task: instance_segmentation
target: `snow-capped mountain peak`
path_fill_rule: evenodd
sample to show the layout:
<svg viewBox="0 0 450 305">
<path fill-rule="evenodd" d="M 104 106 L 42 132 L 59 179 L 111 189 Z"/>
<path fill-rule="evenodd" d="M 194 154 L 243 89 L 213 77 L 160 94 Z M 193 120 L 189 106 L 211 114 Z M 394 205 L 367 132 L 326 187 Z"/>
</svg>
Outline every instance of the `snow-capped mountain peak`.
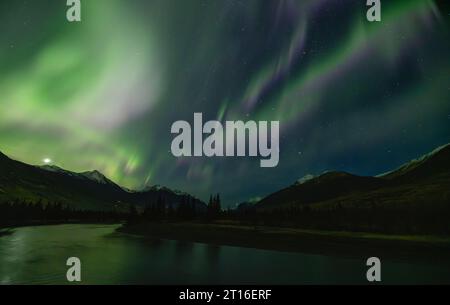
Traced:
<svg viewBox="0 0 450 305">
<path fill-rule="evenodd" d="M 65 174 L 71 176 L 77 176 L 79 175 L 75 173 L 64 169 L 59 167 L 55 165 L 44 165 L 38 167 L 40 168 L 47 171 L 56 173 L 60 173 Z"/>
<path fill-rule="evenodd" d="M 296 181 L 295 185 L 300 185 L 305 183 L 317 177 L 311 174 L 308 174 Z"/>
<path fill-rule="evenodd" d="M 90 171 L 79 174 L 89 179 L 102 184 L 109 184 L 112 182 L 107 178 L 103 175 L 103 174 L 96 170 L 92 171 Z"/>
<path fill-rule="evenodd" d="M 401 174 L 409 171 L 424 163 L 438 154 L 442 151 L 446 149 L 450 148 L 450 143 L 448 143 L 437 148 L 430 152 L 410 161 L 391 171 L 386 172 L 378 175 L 376 177 L 382 178 L 384 177 L 388 177 L 392 175 Z"/>
</svg>

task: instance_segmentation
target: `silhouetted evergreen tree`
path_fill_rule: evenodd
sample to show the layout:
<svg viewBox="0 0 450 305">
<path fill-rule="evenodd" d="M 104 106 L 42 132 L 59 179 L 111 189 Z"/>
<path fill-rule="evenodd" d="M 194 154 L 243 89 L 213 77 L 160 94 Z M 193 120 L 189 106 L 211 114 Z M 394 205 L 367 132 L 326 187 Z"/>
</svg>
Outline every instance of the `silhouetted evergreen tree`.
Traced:
<svg viewBox="0 0 450 305">
<path fill-rule="evenodd" d="M 222 210 L 221 209 L 220 195 L 218 194 L 214 196 L 212 195 L 211 194 L 210 199 L 207 208 L 207 216 L 209 220 L 217 219 L 220 215 Z"/>
</svg>

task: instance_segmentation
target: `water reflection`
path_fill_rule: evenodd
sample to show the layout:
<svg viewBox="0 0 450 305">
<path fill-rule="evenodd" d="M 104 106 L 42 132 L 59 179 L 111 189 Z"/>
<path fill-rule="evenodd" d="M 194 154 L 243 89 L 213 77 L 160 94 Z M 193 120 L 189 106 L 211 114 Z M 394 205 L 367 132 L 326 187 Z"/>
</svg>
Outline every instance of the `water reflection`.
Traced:
<svg viewBox="0 0 450 305">
<path fill-rule="evenodd" d="M 348 259 L 336 257 L 271 251 L 144 238 L 114 233 L 117 226 L 93 225 L 64 225 L 57 226 L 18 228 L 13 234 L 0 236 L 0 284 L 7 284 L 67 284 L 65 277 L 67 269 L 65 263 L 68 257 L 75 256 L 80 258 L 82 263 L 82 284 L 322 284 L 365 283 L 365 261 L 361 259 Z M 383 282 L 388 283 L 450 283 L 449 262 L 422 262 L 418 263 L 383 261 Z"/>
</svg>

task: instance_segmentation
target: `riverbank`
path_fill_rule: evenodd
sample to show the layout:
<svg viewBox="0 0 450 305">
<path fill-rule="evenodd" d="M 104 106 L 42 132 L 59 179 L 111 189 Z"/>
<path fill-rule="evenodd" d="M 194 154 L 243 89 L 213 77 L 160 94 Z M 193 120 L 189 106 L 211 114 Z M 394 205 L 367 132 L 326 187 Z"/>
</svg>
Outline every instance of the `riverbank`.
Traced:
<svg viewBox="0 0 450 305">
<path fill-rule="evenodd" d="M 88 224 L 104 224 L 108 225 L 111 224 L 123 224 L 123 222 L 111 221 L 100 221 L 74 220 L 69 220 L 67 221 L 31 221 L 23 222 L 12 224 L 4 225 L 0 225 L 0 236 L 8 234 L 8 235 L 12 233 L 14 228 L 29 227 L 52 226 L 71 224 L 81 224 L 79 225 Z"/>
<path fill-rule="evenodd" d="M 428 257 L 448 259 L 450 252 L 450 237 L 428 236 L 387 235 L 370 233 L 320 231 L 306 230 L 291 228 L 257 227 L 226 223 L 203 224 L 199 223 L 140 223 L 142 224 L 126 225 L 120 227 L 117 232 L 155 238 L 205 243 L 209 244 L 234 246 L 291 252 L 296 252 L 316 254 L 354 256 L 368 255 L 373 256 L 408 258 L 415 257 Z"/>
</svg>

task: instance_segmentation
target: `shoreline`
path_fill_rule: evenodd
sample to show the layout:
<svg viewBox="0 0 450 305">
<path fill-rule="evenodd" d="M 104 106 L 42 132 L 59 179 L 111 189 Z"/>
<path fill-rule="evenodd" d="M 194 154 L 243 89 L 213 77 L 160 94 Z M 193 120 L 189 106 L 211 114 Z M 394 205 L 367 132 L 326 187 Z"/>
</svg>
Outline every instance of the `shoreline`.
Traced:
<svg viewBox="0 0 450 305">
<path fill-rule="evenodd" d="M 76 222 L 32 223 L 0 228 L 0 238 L 14 233 L 14 228 L 74 224 L 84 225 L 95 224 L 114 224 L 119 226 L 114 232 L 121 234 L 148 238 L 201 243 L 219 246 L 227 246 L 258 249 L 275 251 L 347 257 L 351 258 L 372 257 L 372 256 L 396 259 L 409 259 L 445 261 L 450 261 L 450 236 L 416 235 L 392 235 L 373 233 L 332 231 L 306 230 L 294 228 L 253 226 L 226 223 L 198 223 L 194 222 L 178 223 L 142 223 L 129 225 L 115 222 Z"/>
<path fill-rule="evenodd" d="M 5 235 L 7 234 L 1 234 L 7 232 L 8 232 L 9 235 L 15 228 L 31 227 L 51 226 L 66 225 L 101 225 L 103 224 L 108 225 L 112 225 L 116 224 L 118 225 L 122 225 L 125 223 L 123 222 L 107 222 L 83 221 L 79 221 L 75 220 L 73 221 L 69 221 L 65 222 L 61 221 L 40 221 L 32 222 L 17 224 L 12 225 L 0 226 L 0 237 Z"/>
<path fill-rule="evenodd" d="M 215 223 L 211 224 L 191 223 L 142 223 L 130 225 L 122 225 L 116 232 L 152 238 L 203 243 L 214 245 L 230 246 L 287 252 L 304 253 L 326 255 L 336 255 L 349 257 L 374 256 L 395 258 L 440 259 L 449 260 L 450 254 L 450 237 L 434 236 L 426 236 L 388 235 L 373 233 L 340 232 L 305 230 L 293 228 L 259 227 L 240 225 L 221 224 Z"/>
</svg>

